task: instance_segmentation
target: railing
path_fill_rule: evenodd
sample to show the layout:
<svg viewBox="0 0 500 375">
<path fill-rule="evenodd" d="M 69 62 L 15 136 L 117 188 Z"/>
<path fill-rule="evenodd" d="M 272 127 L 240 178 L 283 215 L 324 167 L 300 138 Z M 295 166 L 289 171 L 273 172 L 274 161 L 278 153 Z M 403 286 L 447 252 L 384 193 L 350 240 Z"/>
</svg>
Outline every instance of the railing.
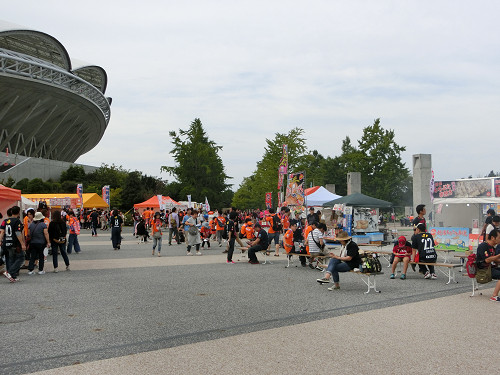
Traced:
<svg viewBox="0 0 500 375">
<path fill-rule="evenodd" d="M 0 48 L 0 73 L 21 76 L 50 83 L 55 85 L 60 86 L 88 99 L 101 109 L 107 124 L 110 118 L 110 106 L 107 100 L 102 93 L 93 85 L 67 71 L 40 59 L 23 54 Z"/>
</svg>

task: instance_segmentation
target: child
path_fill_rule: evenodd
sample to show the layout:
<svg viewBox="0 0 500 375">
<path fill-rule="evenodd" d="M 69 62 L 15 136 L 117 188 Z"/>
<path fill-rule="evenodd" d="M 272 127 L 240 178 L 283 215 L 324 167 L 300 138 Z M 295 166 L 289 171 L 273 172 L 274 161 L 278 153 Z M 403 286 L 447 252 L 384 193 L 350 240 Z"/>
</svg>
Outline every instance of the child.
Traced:
<svg viewBox="0 0 500 375">
<path fill-rule="evenodd" d="M 407 241 L 405 236 L 401 236 L 398 238 L 398 242 L 393 249 L 394 259 L 392 263 L 392 266 L 390 279 L 395 279 L 395 271 L 398 263 L 401 261 L 403 262 L 403 272 L 400 278 L 401 280 L 405 280 L 408 267 L 412 253 L 412 249 L 411 244 Z"/>
<path fill-rule="evenodd" d="M 147 242 L 147 239 L 149 235 L 146 229 L 145 221 L 142 217 L 137 225 L 136 230 L 137 236 L 140 238 L 140 242 Z"/>
<path fill-rule="evenodd" d="M 201 237 L 202 239 L 202 243 L 201 247 L 204 248 L 204 244 L 207 243 L 207 247 L 210 248 L 210 239 L 212 232 L 208 222 L 206 221 L 204 221 L 200 230 Z"/>
</svg>

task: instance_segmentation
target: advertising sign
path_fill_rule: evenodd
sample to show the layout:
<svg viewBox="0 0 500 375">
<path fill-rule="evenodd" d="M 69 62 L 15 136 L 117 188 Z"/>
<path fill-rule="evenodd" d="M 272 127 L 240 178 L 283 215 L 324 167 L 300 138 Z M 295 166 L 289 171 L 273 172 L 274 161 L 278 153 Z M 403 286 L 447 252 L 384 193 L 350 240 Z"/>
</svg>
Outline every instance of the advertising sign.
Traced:
<svg viewBox="0 0 500 375">
<path fill-rule="evenodd" d="M 469 228 L 436 227 L 431 227 L 429 230 L 433 237 L 435 242 L 435 249 L 444 249 L 458 251 L 464 251 L 468 250 L 469 246 Z"/>
<path fill-rule="evenodd" d="M 434 184 L 434 189 L 433 198 L 463 198 L 486 197 L 492 197 L 492 179 L 469 179 L 471 180 L 447 181 L 436 181 Z"/>
<path fill-rule="evenodd" d="M 287 184 L 285 202 L 287 206 L 305 206 L 305 190 L 304 192 L 305 177 L 304 172 L 294 173 L 289 175 L 288 186 Z"/>
</svg>

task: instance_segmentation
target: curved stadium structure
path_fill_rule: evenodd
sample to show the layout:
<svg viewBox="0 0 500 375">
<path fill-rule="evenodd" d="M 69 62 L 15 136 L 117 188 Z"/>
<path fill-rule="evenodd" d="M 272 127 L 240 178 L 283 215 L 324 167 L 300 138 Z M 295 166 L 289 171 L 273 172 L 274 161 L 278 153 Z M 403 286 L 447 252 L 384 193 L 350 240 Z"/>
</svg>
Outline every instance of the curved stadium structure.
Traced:
<svg viewBox="0 0 500 375">
<path fill-rule="evenodd" d="M 64 46 L 52 36 L 42 32 L 26 29 L 0 20 L 0 152 L 8 150 L 11 154 L 69 162 L 74 162 L 78 157 L 94 148 L 102 138 L 110 119 L 110 107 L 111 99 L 104 96 L 107 84 L 107 76 L 105 70 L 99 66 L 84 64 L 70 58 Z"/>
</svg>

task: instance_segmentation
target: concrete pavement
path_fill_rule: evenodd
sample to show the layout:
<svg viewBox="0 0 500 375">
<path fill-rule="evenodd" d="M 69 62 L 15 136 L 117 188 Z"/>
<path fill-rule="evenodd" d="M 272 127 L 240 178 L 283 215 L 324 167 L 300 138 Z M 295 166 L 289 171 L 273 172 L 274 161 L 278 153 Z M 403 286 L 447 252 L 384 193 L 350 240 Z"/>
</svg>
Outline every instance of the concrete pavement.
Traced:
<svg viewBox="0 0 500 375">
<path fill-rule="evenodd" d="M 285 268 L 285 257 L 272 257 L 273 264 L 253 266 L 242 261 L 234 265 L 225 264 L 225 257 L 217 245 L 203 252 L 203 256 L 186 257 L 184 246 L 164 246 L 161 258 L 151 256 L 151 244 L 139 244 L 127 232 L 121 250 L 113 252 L 108 235 L 101 234 L 95 239 L 86 233 L 81 236 L 82 254 L 70 254 L 72 271 L 30 276 L 23 274 L 20 284 L 11 285 L 4 281 L 0 288 L 3 303 L 0 307 L 0 334 L 5 338 L 0 361 L 0 373 L 86 374 L 187 373 L 242 373 L 255 374 L 278 373 L 321 373 L 338 369 L 343 373 L 468 373 L 485 367 L 496 354 L 494 345 L 480 345 L 477 339 L 479 329 L 483 342 L 495 342 L 494 331 L 488 327 L 500 306 L 488 301 L 490 290 L 483 291 L 483 296 L 469 298 L 470 281 L 465 277 L 459 277 L 459 284 L 445 285 L 444 276 L 435 281 L 424 280 L 417 274 L 410 273 L 407 280 L 388 280 L 388 274 L 378 277 L 377 284 L 382 293 L 364 295 L 366 288 L 357 275 L 341 275 L 341 291 L 332 292 L 314 282 L 321 274 L 308 268 Z"/>
</svg>

